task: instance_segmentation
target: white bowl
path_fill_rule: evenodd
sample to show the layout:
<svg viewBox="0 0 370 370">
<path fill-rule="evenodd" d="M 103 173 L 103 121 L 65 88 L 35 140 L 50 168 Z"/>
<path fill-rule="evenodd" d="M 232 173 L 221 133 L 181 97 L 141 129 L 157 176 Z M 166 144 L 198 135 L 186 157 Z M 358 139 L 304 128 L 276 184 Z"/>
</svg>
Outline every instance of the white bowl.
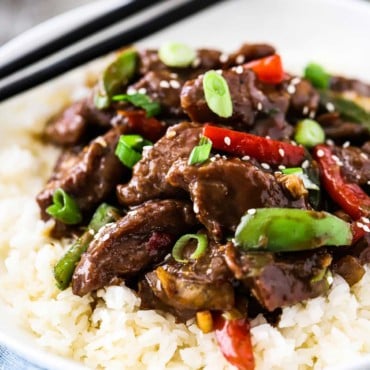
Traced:
<svg viewBox="0 0 370 370">
<path fill-rule="evenodd" d="M 370 3 L 358 0 L 234 0 L 221 3 L 162 31 L 149 36 L 138 44 L 145 46 L 157 46 L 167 39 L 186 42 L 195 46 L 212 46 L 229 50 L 236 48 L 244 41 L 253 42 L 268 42 L 277 47 L 288 70 L 299 73 L 307 62 L 315 61 L 337 72 L 370 81 Z M 49 353 L 39 347 L 31 335 L 18 327 L 14 313 L 3 307 L 0 310 L 0 342 L 31 362 L 45 368 L 75 370 L 84 368 L 82 365 Z M 11 58 L 23 46 L 40 42 L 44 36 L 57 33 L 67 25 L 78 24 L 80 19 L 85 19 L 94 14 L 104 7 L 114 8 L 120 1 L 111 0 L 97 2 L 72 11 L 47 22 L 13 40 L 0 50 L 0 58 Z M 342 369 L 360 369 L 370 368 L 370 357 L 353 362 Z"/>
</svg>

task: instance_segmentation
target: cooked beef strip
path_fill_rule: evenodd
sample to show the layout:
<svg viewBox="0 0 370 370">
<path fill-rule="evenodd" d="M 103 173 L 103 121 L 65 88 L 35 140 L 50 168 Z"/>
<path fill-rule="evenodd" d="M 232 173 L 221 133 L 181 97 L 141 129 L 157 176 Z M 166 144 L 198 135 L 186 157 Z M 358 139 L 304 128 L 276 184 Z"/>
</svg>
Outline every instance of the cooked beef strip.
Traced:
<svg viewBox="0 0 370 370">
<path fill-rule="evenodd" d="M 98 137 L 77 154 L 70 154 L 61 158 L 45 188 L 37 195 L 37 201 L 41 210 L 42 219 L 46 220 L 51 217 L 46 213 L 46 209 L 52 202 L 52 198 L 56 189 L 61 188 L 76 201 L 84 216 L 89 216 L 92 211 L 113 192 L 118 182 L 122 180 L 127 170 L 120 162 L 114 153 L 119 136 L 124 133 L 123 127 L 118 127 L 110 130 L 104 136 Z"/>
<path fill-rule="evenodd" d="M 234 290 L 230 281 L 231 275 L 229 270 L 224 260 L 221 247 L 211 240 L 205 254 L 196 260 L 190 260 L 184 263 L 177 262 L 172 258 L 156 269 L 152 272 L 146 274 L 146 279 L 154 294 L 164 303 L 178 310 L 192 310 L 195 312 L 199 310 L 226 310 L 231 309 L 234 305 Z M 192 246 L 191 241 L 187 247 Z"/>
<path fill-rule="evenodd" d="M 170 250 L 176 238 L 194 228 L 196 221 L 190 203 L 174 200 L 164 200 L 162 201 L 151 201 L 131 210 L 121 219 L 102 228 L 90 244 L 87 251 L 82 257 L 74 273 L 72 281 L 72 287 L 74 294 L 82 296 L 89 292 L 100 288 L 108 284 L 114 276 L 123 277 L 133 276 L 144 269 L 161 261 Z"/>
<path fill-rule="evenodd" d="M 321 124 L 325 132 L 326 137 L 338 141 L 361 141 L 365 139 L 370 137 L 370 133 L 364 126 L 357 123 L 344 121 L 337 112 L 328 113 L 322 114 L 317 117 L 317 121 Z"/>
<path fill-rule="evenodd" d="M 161 114 L 176 116 L 185 116 L 180 104 L 180 94 L 181 88 L 185 81 L 184 79 L 179 77 L 179 75 L 168 70 L 159 70 L 157 71 L 150 71 L 144 75 L 141 79 L 129 87 L 130 90 L 141 92 L 146 94 L 154 101 L 160 103 L 161 109 Z"/>
<path fill-rule="evenodd" d="M 340 92 L 349 91 L 353 91 L 359 94 L 357 95 L 370 97 L 370 85 L 356 79 L 351 79 L 339 76 L 332 76 L 330 80 L 330 89 L 336 91 Z"/>
<path fill-rule="evenodd" d="M 323 274 L 325 270 L 330 264 L 332 259 L 330 254 L 321 249 L 321 250 L 307 252 L 297 252 L 289 254 L 279 255 L 267 252 L 244 252 L 229 243 L 226 247 L 226 261 L 230 269 L 234 274 L 235 278 L 242 281 L 251 291 L 252 293 L 265 308 L 272 311 L 279 307 L 289 306 L 320 295 L 326 292 L 329 287 L 329 285 Z"/>
<path fill-rule="evenodd" d="M 343 165 L 341 167 L 341 173 L 347 181 L 351 183 L 355 183 L 362 186 L 367 184 L 370 180 L 370 155 L 366 153 L 357 147 L 350 146 L 345 148 L 341 147 L 335 147 L 333 151 Z"/>
<path fill-rule="evenodd" d="M 101 110 L 95 107 L 93 100 L 93 94 L 89 98 L 76 102 L 49 121 L 46 127 L 45 132 L 46 139 L 58 145 L 66 146 L 70 146 L 84 143 L 88 140 L 106 131 L 114 125 L 123 120 L 116 112 L 114 108 L 112 108 Z"/>
<path fill-rule="evenodd" d="M 162 198 L 181 197 L 185 194 L 181 189 L 174 187 L 167 182 L 166 175 L 173 162 L 181 158 L 188 158 L 194 146 L 198 144 L 200 135 L 202 130 L 200 126 L 192 123 L 185 122 L 180 124 L 170 127 L 165 135 L 149 150 L 144 152 L 141 160 L 134 166 L 131 181 L 127 184 L 117 186 L 117 195 L 120 202 L 125 205 L 136 205 L 153 198 Z"/>
<path fill-rule="evenodd" d="M 271 55 L 275 54 L 275 49 L 271 45 L 265 44 L 251 44 L 245 43 L 237 50 L 229 55 L 226 61 L 223 66 L 225 68 L 229 68 L 233 66 L 238 65 L 245 63 Z"/>
<path fill-rule="evenodd" d="M 218 238 L 235 231 L 236 227 L 247 210 L 252 208 L 269 207 L 307 208 L 304 197 L 295 200 L 285 193 L 272 174 L 264 171 L 250 163 L 237 158 L 225 159 L 221 157 L 213 161 L 209 161 L 199 166 L 189 166 L 186 161 L 180 160 L 174 163 L 167 175 L 167 180 L 171 185 L 180 187 L 190 193 L 198 219 L 208 230 L 211 234 Z"/>
<path fill-rule="evenodd" d="M 333 263 L 332 271 L 342 276 L 347 282 L 351 286 L 360 281 L 365 273 L 365 269 L 364 268 L 356 257 L 350 255 L 346 255 L 341 258 Z"/>
</svg>

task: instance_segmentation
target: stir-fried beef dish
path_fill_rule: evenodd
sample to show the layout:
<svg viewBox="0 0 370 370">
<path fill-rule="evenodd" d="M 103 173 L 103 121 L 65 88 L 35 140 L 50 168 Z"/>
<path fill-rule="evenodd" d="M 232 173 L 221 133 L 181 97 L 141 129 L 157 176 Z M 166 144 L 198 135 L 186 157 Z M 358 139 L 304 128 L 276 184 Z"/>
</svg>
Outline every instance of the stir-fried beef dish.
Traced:
<svg viewBox="0 0 370 370">
<path fill-rule="evenodd" d="M 109 285 L 124 282 L 140 295 L 143 309 L 155 309 L 174 314 L 180 322 L 195 318 L 200 329 L 206 332 L 214 330 L 221 350 L 230 362 L 241 369 L 253 369 L 253 353 L 238 353 L 236 344 L 242 332 L 250 346 L 248 319 L 261 312 L 277 317 L 282 308 L 325 294 L 333 283 L 333 274 L 340 274 L 351 286 L 359 281 L 365 272 L 364 265 L 370 261 L 370 114 L 362 102 L 370 101 L 370 85 L 355 79 L 332 75 L 319 65 L 311 62 L 306 68 L 303 76 L 294 76 L 284 69 L 280 56 L 271 45 L 263 44 L 245 44 L 231 54 L 211 49 L 193 49 L 181 43 L 167 43 L 157 50 L 124 49 L 105 70 L 90 96 L 73 104 L 48 122 L 45 132 L 46 140 L 62 147 L 62 153 L 47 184 L 37 197 L 43 220 L 54 219 L 52 236 L 74 238 L 72 246 L 55 266 L 55 277 L 60 290 L 72 286 L 73 293 L 82 296 Z M 230 357 L 226 346 L 235 346 L 236 353 Z M 230 337 L 234 327 L 239 328 L 239 337 Z"/>
</svg>

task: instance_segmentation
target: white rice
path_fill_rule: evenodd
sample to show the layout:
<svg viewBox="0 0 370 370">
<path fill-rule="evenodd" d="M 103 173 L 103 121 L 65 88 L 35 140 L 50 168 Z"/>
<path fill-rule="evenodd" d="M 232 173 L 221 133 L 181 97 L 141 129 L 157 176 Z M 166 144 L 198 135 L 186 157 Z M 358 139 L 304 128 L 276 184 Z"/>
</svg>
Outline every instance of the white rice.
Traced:
<svg viewBox="0 0 370 370">
<path fill-rule="evenodd" d="M 86 92 L 86 85 L 91 78 L 91 70 L 80 72 L 75 72 L 56 82 L 0 106 L 0 255 L 3 262 L 0 274 L 0 300 L 15 311 L 25 329 L 34 335 L 35 343 L 51 352 L 74 359 L 94 369 L 207 369 L 211 370 L 232 369 L 220 353 L 212 333 L 204 335 L 193 322 L 177 324 L 171 315 L 164 316 L 154 311 L 139 310 L 140 301 L 134 292 L 123 286 L 111 286 L 98 292 L 98 302 L 93 311 L 90 305 L 92 298 L 88 295 L 81 298 L 73 295 L 70 289 L 60 292 L 55 286 L 51 268 L 68 247 L 70 240 L 56 241 L 48 237 L 48 231 L 52 225 L 39 220 L 39 211 L 34 197 L 47 180 L 59 151 L 51 146 L 41 144 L 34 136 L 42 132 L 46 119 L 77 97 L 83 96 Z M 258 369 L 322 369 L 329 365 L 342 364 L 370 351 L 370 272 L 359 283 L 350 289 L 341 277 L 335 277 L 334 284 L 327 297 L 320 297 L 284 310 L 278 327 L 271 327 L 261 315 L 252 322 L 252 336 Z"/>
</svg>

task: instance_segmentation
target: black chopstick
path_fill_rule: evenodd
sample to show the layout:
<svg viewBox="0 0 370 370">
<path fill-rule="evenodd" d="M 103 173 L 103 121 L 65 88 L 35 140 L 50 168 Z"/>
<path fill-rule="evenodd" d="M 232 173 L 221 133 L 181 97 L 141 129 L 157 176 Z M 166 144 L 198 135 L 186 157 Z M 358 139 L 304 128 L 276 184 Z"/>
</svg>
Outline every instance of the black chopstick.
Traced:
<svg viewBox="0 0 370 370">
<path fill-rule="evenodd" d="M 46 67 L 33 72 L 30 74 L 10 82 L 0 87 L 0 101 L 2 101 L 51 79 L 65 72 L 81 65 L 93 59 L 108 53 L 126 45 L 130 44 L 148 36 L 170 25 L 223 0 L 190 0 L 155 17 L 148 21 L 140 23 L 139 25 L 119 33 L 110 38 L 99 42 L 83 50 L 78 50 L 73 54 Z"/>
<path fill-rule="evenodd" d="M 124 1 L 124 4 L 106 12 L 93 19 L 82 24 L 62 35 L 38 47 L 37 47 L 15 59 L 0 63 L 0 79 L 23 68 L 76 42 L 119 21 L 123 20 L 134 14 L 135 14 L 156 3 L 164 0 L 132 0 L 129 2 Z"/>
</svg>

